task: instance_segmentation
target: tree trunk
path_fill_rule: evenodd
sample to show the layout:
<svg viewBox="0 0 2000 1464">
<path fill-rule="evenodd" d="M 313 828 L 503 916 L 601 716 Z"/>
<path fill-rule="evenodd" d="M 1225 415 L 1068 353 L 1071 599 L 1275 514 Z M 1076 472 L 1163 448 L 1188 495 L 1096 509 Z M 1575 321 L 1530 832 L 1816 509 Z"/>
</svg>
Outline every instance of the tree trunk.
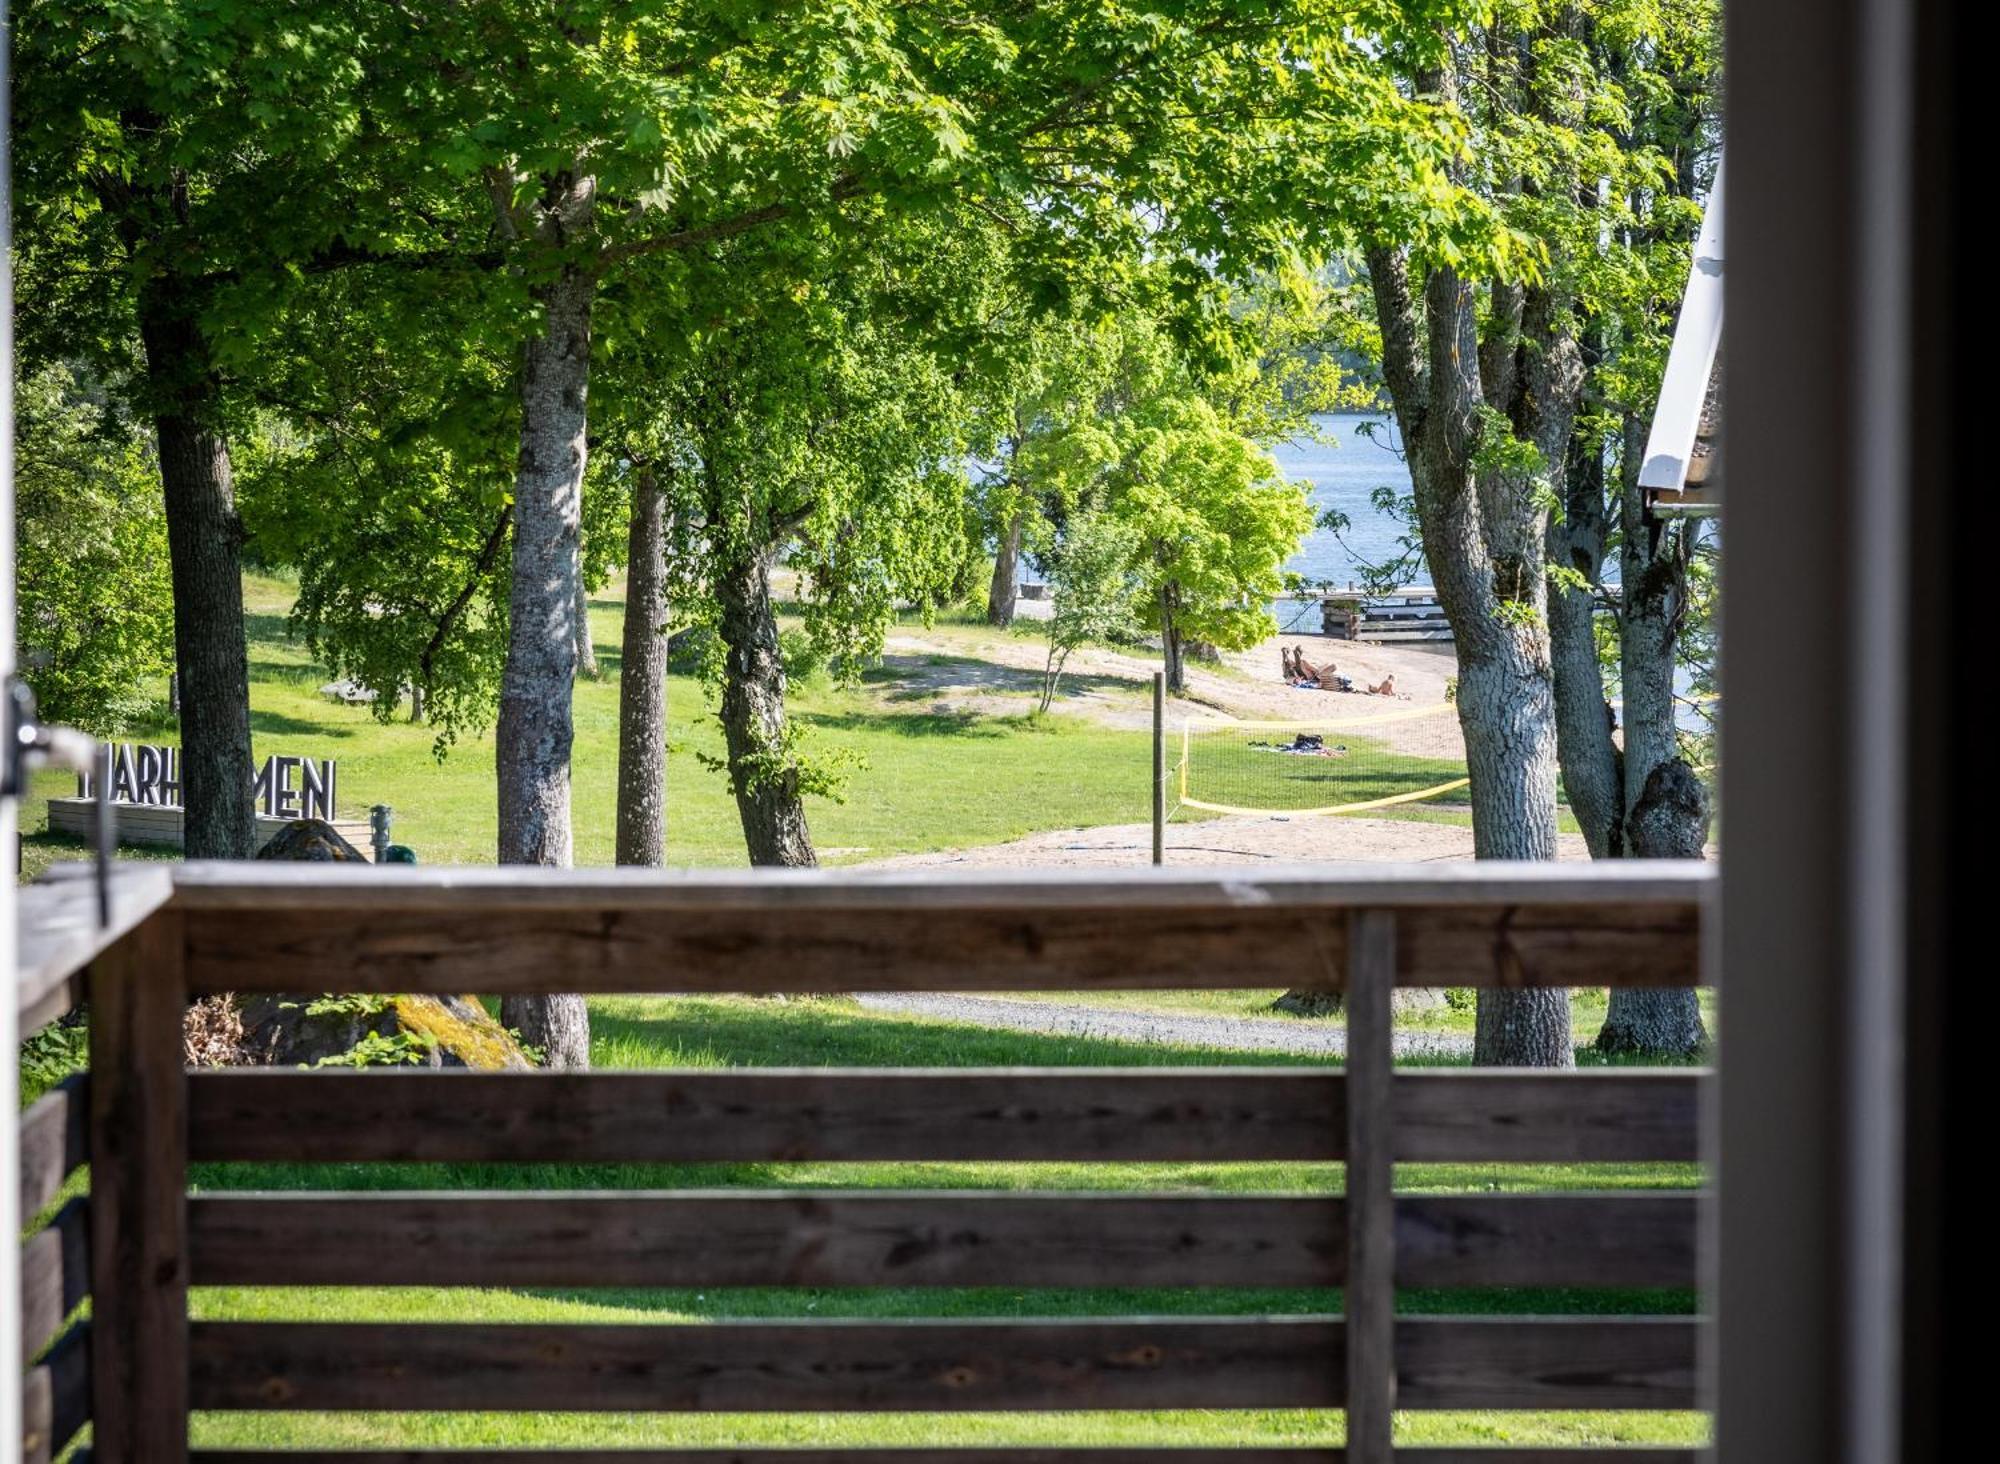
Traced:
<svg viewBox="0 0 2000 1464">
<path fill-rule="evenodd" d="M 1607 520 L 1603 459 L 1595 438 L 1587 434 L 1572 439 L 1564 487 L 1565 514 L 1549 526 L 1549 562 L 1581 574 L 1589 588 L 1551 587 L 1550 596 L 1551 647 L 1560 763 L 1564 793 L 1593 859 L 1616 857 L 1624 850 L 1625 803 L 1622 759 L 1613 735 L 1613 713 L 1605 696 L 1595 631 L 1597 608 L 1594 587 L 1601 583 L 1606 550 Z M 1585 356 L 1594 354 L 1594 328 Z"/>
<path fill-rule="evenodd" d="M 1018 562 L 1027 516 L 1025 508 L 1011 517 L 1000 538 L 988 597 L 987 622 L 994 627 L 1010 627 L 1015 617 L 1018 598 Z"/>
<path fill-rule="evenodd" d="M 589 618 L 589 591 L 580 571 L 576 580 L 574 621 L 575 627 L 577 676 L 583 679 L 596 681 L 601 675 L 592 637 Z"/>
<path fill-rule="evenodd" d="M 220 392 L 193 301 L 171 280 L 153 279 L 143 285 L 139 313 L 159 453 L 173 586 L 186 856 L 191 859 L 246 859 L 255 855 L 253 776 L 240 553 L 243 536 L 234 501 L 230 456 L 221 425 Z"/>
<path fill-rule="evenodd" d="M 586 461 L 586 406 L 594 277 L 585 269 L 566 263 L 555 278 L 534 291 L 543 313 L 542 329 L 525 344 L 520 377 L 521 425 L 514 500 L 509 639 L 496 733 L 500 863 L 568 866 L 573 863 L 570 788 L 581 491 Z M 589 1067 L 589 1025 L 583 997 L 572 995 L 506 997 L 501 1020 L 542 1052 L 546 1067 L 581 1069 Z M 556 179 L 550 182 L 544 232 L 553 244 L 563 243 L 566 229 L 588 223 L 592 181 Z"/>
<path fill-rule="evenodd" d="M 770 592 L 771 555 L 768 549 L 720 570 L 715 587 L 720 609 L 720 633 L 727 649 L 720 713 L 727 749 L 729 773 L 750 860 L 753 866 L 815 867 L 816 863 L 788 737 L 785 704 L 785 673 Z"/>
<path fill-rule="evenodd" d="M 1546 642 L 1538 628 L 1513 628 L 1503 654 L 1460 664 L 1458 688 L 1459 718 L 1466 742 L 1476 859 L 1549 860 L 1556 856 L 1555 794 L 1557 758 L 1552 685 Z M 1568 990 L 1482 988 L 1478 993 L 1473 1062 L 1477 1065 L 1567 1067 L 1574 1063 Z"/>
<path fill-rule="evenodd" d="M 1707 793 L 1697 774 L 1678 756 L 1653 768 L 1627 820 L 1634 858 L 1702 858 L 1710 821 Z M 1594 1043 L 1598 1050 L 1610 1053 L 1688 1057 L 1699 1053 L 1708 1041 L 1695 990 L 1687 989 L 1646 990 L 1613 988 L 1606 1019 Z"/>
<path fill-rule="evenodd" d="M 1621 677 L 1625 692 L 1624 813 L 1632 856 L 1651 858 L 1702 858 L 1710 819 L 1706 791 L 1678 754 L 1673 680 L 1678 658 L 1678 628 L 1685 595 L 1684 528 L 1649 518 L 1635 479 L 1648 423 L 1635 413 L 1626 422 L 1623 508 Z M 1707 1040 L 1695 990 L 1642 990 L 1612 989 L 1604 1022 L 1594 1044 L 1600 1051 L 1684 1057 L 1698 1053 Z"/>
<path fill-rule="evenodd" d="M 1167 692 L 1174 695 L 1185 695 L 1186 687 L 1184 644 L 1174 614 L 1175 602 L 1171 585 L 1161 588 L 1161 621 L 1165 682 Z"/>
<path fill-rule="evenodd" d="M 666 745 L 667 605 L 665 587 L 665 504 L 653 467 L 639 467 L 632 497 L 627 558 L 627 590 L 621 659 L 616 862 L 622 865 L 659 866 L 664 862 Z"/>
<path fill-rule="evenodd" d="M 526 350 L 521 383 L 521 441 L 515 489 L 509 643 L 503 674 L 496 738 L 500 863 L 571 865 L 570 773 L 580 498 L 586 453 L 585 418 L 592 281 L 573 270 L 539 292 L 547 313 L 545 328 Z"/>
</svg>

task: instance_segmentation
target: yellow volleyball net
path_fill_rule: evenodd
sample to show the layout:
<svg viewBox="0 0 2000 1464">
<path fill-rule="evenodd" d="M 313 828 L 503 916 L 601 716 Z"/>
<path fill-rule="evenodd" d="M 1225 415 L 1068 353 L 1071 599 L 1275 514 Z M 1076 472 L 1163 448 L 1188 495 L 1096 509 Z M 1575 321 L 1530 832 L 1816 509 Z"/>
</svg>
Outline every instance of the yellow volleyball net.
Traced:
<svg viewBox="0 0 2000 1464">
<path fill-rule="evenodd" d="M 1179 801 L 1184 807 L 1218 813 L 1259 816 L 1357 813 L 1447 797 L 1468 785 L 1464 746 L 1456 707 L 1448 704 L 1409 709 L 1335 706 L 1321 719 L 1276 722 L 1192 719 L 1182 728 L 1178 785 Z M 1366 700 L 1328 692 L 1343 702 Z"/>
</svg>

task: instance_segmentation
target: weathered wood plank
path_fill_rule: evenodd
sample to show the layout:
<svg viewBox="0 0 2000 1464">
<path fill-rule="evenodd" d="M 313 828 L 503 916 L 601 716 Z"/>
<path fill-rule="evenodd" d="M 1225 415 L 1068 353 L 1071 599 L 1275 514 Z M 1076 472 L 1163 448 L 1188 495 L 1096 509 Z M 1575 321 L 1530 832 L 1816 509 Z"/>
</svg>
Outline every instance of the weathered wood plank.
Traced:
<svg viewBox="0 0 2000 1464">
<path fill-rule="evenodd" d="M 1346 1205 L 1339 1197 L 955 1192 L 821 1192 L 462 1193 L 212 1194 L 189 1201 L 191 1280 L 196 1285 L 875 1286 L 1333 1286 L 1345 1279 Z M 1404 1196 L 1393 1204 L 1398 1284 L 1405 1286 L 1693 1286 L 1697 1197 L 1693 1195 Z"/>
<path fill-rule="evenodd" d="M 1410 911 L 1401 915 L 1396 984 L 1403 986 L 1538 987 L 1555 986 L 1687 987 L 1700 981 L 1699 910 L 1693 903 L 1620 907 L 1538 902 L 1495 907 L 1459 906 Z"/>
<path fill-rule="evenodd" d="M 1693 1318 L 1577 1317 L 1524 1319 L 1493 1317 L 1398 1321 L 1396 1330 L 1400 1408 L 1409 1409 L 1690 1409 L 1699 1405 L 1697 1354 L 1701 1323 Z"/>
<path fill-rule="evenodd" d="M 1393 1184 L 1393 992 L 1399 955 L 1397 914 L 1382 910 L 1360 910 L 1351 915 L 1347 979 L 1347 1097 L 1345 1354 L 1347 1451 L 1354 1464 L 1390 1464 L 1397 1379 L 1394 1345 L 1396 1241 Z"/>
<path fill-rule="evenodd" d="M 1299 905 L 1071 906 L 901 910 L 775 904 L 764 910 L 615 908 L 578 911 L 469 902 L 454 910 L 283 910 L 247 920 L 234 911 L 197 910 L 189 914 L 193 990 L 543 991 L 556 972 L 576 990 L 595 993 L 1339 987 L 1345 931 L 1337 910 Z M 1404 985 L 1691 985 L 1697 977 L 1697 944 L 1692 907 L 1555 905 L 1404 910 L 1407 938 L 1397 978 Z"/>
<path fill-rule="evenodd" d="M 1613 865 L 1535 862 L 1313 864 L 1249 869 L 1181 868 L 1073 871 L 1035 870 L 854 870 L 664 871 L 634 868 L 561 870 L 508 866 L 326 867 L 234 862 L 192 862 L 173 867 L 177 907 L 189 911 L 225 909 L 271 913 L 282 909 L 451 911 L 477 905 L 493 908 L 585 911 L 806 908 L 900 910 L 1086 908 L 1105 906 L 1257 908 L 1279 905 L 1338 912 L 1360 907 L 1557 904 L 1588 906 L 1699 905 L 1712 897 L 1716 871 L 1703 862 L 1626 860 Z"/>
<path fill-rule="evenodd" d="M 181 1029 L 185 1005 L 183 932 L 178 914 L 160 911 L 98 958 L 92 970 L 91 1070 L 93 1393 L 93 1445 L 101 1464 L 176 1464 L 185 1459 L 187 1414 L 186 1201 L 187 1105 Z"/>
<path fill-rule="evenodd" d="M 1693 1288 L 1697 1283 L 1700 1194 L 1621 1194 L 1407 1195 L 1396 1200 L 1396 1277 L 1400 1286 L 1434 1288 L 1505 1287 L 1626 1287 Z"/>
<path fill-rule="evenodd" d="M 850 1322 L 587 1326 L 197 1323 L 192 1338 L 193 1406 L 206 1409 L 355 1409 L 840 1412 L 1323 1406 L 1337 1401 L 1339 1324 L 1320 1317 L 1247 1320 L 1089 1319 L 1025 1322 Z"/>
<path fill-rule="evenodd" d="M 674 1194 L 203 1196 L 189 1205 L 194 1284 L 560 1286 L 1319 1286 L 1339 1283 L 1342 1202 L 1332 1197 L 803 1191 L 753 1194 L 706 1192 Z"/>
<path fill-rule="evenodd" d="M 26 1036 L 68 1011 L 82 999 L 77 976 L 89 962 L 169 901 L 173 894 L 173 878 L 166 867 L 124 863 L 111 871 L 111 925 L 100 926 L 93 866 L 83 863 L 56 864 L 36 882 L 17 891 L 16 1001 L 21 1035 Z"/>
<path fill-rule="evenodd" d="M 1340 1075 L 1311 1069 L 761 1069 L 579 1074 L 372 1073 L 216 1071 L 193 1074 L 191 1143 L 196 1160 L 657 1162 L 967 1160 L 1130 1161 L 1331 1160 L 1343 1150 Z"/>
<path fill-rule="evenodd" d="M 556 973 L 574 990 L 593 993 L 969 990 L 1278 986 L 1325 963 L 1338 970 L 1339 929 L 1304 913 L 1264 913 L 1247 924 L 1239 911 L 1199 909 L 969 909 L 949 913 L 784 906 L 759 911 L 694 909 L 518 910 L 469 902 L 453 912 L 390 909 L 365 916 L 313 908 L 245 920 L 233 913 L 198 911 L 188 916 L 197 991 L 305 989 L 352 991 L 544 991 Z"/>
<path fill-rule="evenodd" d="M 66 1079 L 34 1102 L 20 1118 L 20 1212 L 25 1223 L 53 1202 L 71 1173 L 88 1160 L 88 1113 L 89 1091 L 87 1074 L 77 1074 Z"/>
<path fill-rule="evenodd" d="M 218 1449 L 192 1451 L 189 1464 L 1347 1464 L 1342 1448 L 1051 1447 L 860 1448 L 558 1450 L 408 1451 L 297 1451 Z M 1406 1464 L 1698 1464 L 1699 1450 L 1666 1448 L 1413 1448 L 1398 1449 L 1396 1458 Z"/>
<path fill-rule="evenodd" d="M 55 1334 L 88 1293 L 90 1265 L 86 1198 L 78 1197 L 65 1204 L 48 1226 L 29 1237 L 22 1247 L 22 1289 L 21 1338 L 23 1358 L 32 1358 Z"/>
<path fill-rule="evenodd" d="M 578 1075 L 214 1070 L 190 1077 L 195 1160 L 664 1162 L 821 1160 L 1032 1160 L 1067 1161 L 1338 1160 L 1345 1152 L 1345 1075 L 1301 1068 L 767 1069 Z M 1562 1074 L 1439 1070 L 1395 1074 L 1396 1158 L 1408 1162 L 1604 1162 L 1693 1160 L 1699 1149 L 1696 1070 L 1604 1069 Z"/>
<path fill-rule="evenodd" d="M 721 1411 L 802 1412 L 1337 1407 L 1344 1401 L 1342 1323 L 1322 1316 L 1248 1319 L 750 1323 L 582 1326 L 458 1324 L 197 1323 L 191 1340 L 192 1406 L 216 1410 Z M 1697 1323 L 1686 1319 L 1413 1319 L 1396 1324 L 1400 1406 L 1407 1409 L 1685 1409 L 1695 1406 Z"/>
<path fill-rule="evenodd" d="M 1700 1157 L 1699 1089 L 1707 1074 L 1701 1070 L 1612 1068 L 1556 1073 L 1515 1070 L 1438 1070 L 1398 1073 L 1396 1083 L 1397 1158 L 1405 1162 L 1602 1162 L 1691 1161 Z"/>
<path fill-rule="evenodd" d="M 40 1364 L 28 1370 L 22 1382 L 22 1464 L 48 1464 L 90 1419 L 91 1376 L 89 1323 L 80 1322 L 61 1338 Z"/>
</svg>

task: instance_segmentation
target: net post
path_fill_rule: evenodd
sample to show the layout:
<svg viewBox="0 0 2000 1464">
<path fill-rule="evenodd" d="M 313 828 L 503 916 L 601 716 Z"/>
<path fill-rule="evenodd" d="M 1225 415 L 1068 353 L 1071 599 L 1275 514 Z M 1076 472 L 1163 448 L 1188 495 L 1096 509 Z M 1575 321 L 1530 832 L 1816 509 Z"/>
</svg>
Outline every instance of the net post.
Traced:
<svg viewBox="0 0 2000 1464">
<path fill-rule="evenodd" d="M 1163 866 L 1166 780 L 1165 758 L 1165 674 L 1156 670 L 1153 677 L 1152 755 L 1153 759 L 1152 802 L 1152 863 L 1156 866 Z"/>
</svg>

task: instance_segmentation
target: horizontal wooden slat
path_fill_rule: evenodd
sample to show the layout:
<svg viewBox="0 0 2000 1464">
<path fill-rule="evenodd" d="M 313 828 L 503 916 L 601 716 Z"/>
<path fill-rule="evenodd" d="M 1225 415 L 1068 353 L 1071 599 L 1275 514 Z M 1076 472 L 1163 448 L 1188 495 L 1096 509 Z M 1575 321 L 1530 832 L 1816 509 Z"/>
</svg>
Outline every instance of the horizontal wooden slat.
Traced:
<svg viewBox="0 0 2000 1464">
<path fill-rule="evenodd" d="M 1345 1206 L 1339 1197 L 809 1191 L 770 1193 L 204 1195 L 190 1201 L 191 1266 L 195 1284 L 634 1287 L 785 1286 L 1313 1287 L 1344 1281 Z M 1402 1196 L 1395 1206 L 1397 1284 L 1416 1287 L 1601 1286 L 1693 1287 L 1695 1280 L 1695 1195 Z"/>
<path fill-rule="evenodd" d="M 48 1464 L 89 1420 L 90 1381 L 88 1323 L 78 1323 L 51 1349 L 42 1363 L 28 1371 L 23 1381 L 22 1408 L 22 1457 L 25 1464 Z"/>
<path fill-rule="evenodd" d="M 173 880 L 166 866 L 121 864 L 111 870 L 111 922 L 100 925 L 93 866 L 83 863 L 55 864 L 36 882 L 17 891 L 16 998 L 20 1032 L 25 1037 L 68 1011 L 81 1000 L 77 975 L 96 956 L 169 901 L 173 894 Z"/>
<path fill-rule="evenodd" d="M 359 1409 L 822 1412 L 1274 1407 L 1335 1403 L 1339 1323 L 1324 1318 L 1244 1320 L 1072 1320 L 1024 1322 L 812 1322 L 587 1326 L 197 1323 L 192 1335 L 192 1404 L 197 1409 Z"/>
<path fill-rule="evenodd" d="M 87 1074 L 76 1074 L 59 1084 L 34 1102 L 20 1118 L 20 1211 L 25 1222 L 41 1212 L 55 1199 L 70 1174 L 88 1160 L 87 1120 L 89 1103 Z"/>
<path fill-rule="evenodd" d="M 189 1464 L 1344 1464 L 1345 1452 L 1341 1448 L 1051 1447 L 875 1448 L 826 1448 L 619 1450 L 359 1451 L 193 1450 Z M 1698 1464 L 1700 1450 L 1668 1448 L 1578 1448 L 1412 1447 L 1397 1450 L 1397 1459 L 1408 1464 Z"/>
<path fill-rule="evenodd" d="M 1698 1194 L 1477 1194 L 1398 1197 L 1395 1213 L 1395 1273 L 1398 1286 L 1440 1288 L 1491 1287 L 1695 1287 L 1697 1277 Z"/>
<path fill-rule="evenodd" d="M 1701 1322 L 1689 1318 L 1583 1317 L 1522 1319 L 1495 1317 L 1398 1321 L 1396 1332 L 1398 1409 L 1691 1409 L 1698 1405 L 1697 1348 Z"/>
<path fill-rule="evenodd" d="M 31 1359 L 56 1333 L 89 1292 L 89 1254 L 86 1198 L 78 1197 L 65 1204 L 47 1227 L 33 1234 L 22 1246 L 22 1302 L 21 1325 L 22 1355 Z"/>
<path fill-rule="evenodd" d="M 1255 908 L 1275 903 L 1320 908 L 1565 904 L 1584 906 L 1697 905 L 1712 897 L 1716 870 L 1705 862 L 1624 860 L 1614 865 L 1540 861 L 1380 862 L 1217 869 L 1213 867 L 1058 870 L 657 870 L 635 868 L 554 869 L 543 866 L 373 866 L 193 861 L 173 866 L 176 905 L 186 911 L 221 910 L 264 913 L 295 909 L 448 911 L 473 907 L 584 911 L 609 908 L 658 910 L 807 908 L 930 909 L 1144 906 L 1165 910 L 1190 905 Z"/>
<path fill-rule="evenodd" d="M 1228 878 L 1206 870 L 1142 881 L 1050 874 L 967 881 L 838 875 L 608 878 L 601 870 L 525 884 L 508 871 L 447 872 L 401 887 L 360 870 L 305 884 L 294 876 L 192 869 L 183 884 L 194 990 L 543 991 L 556 975 L 580 992 L 907 990 L 1339 986 L 1348 912 L 1373 904 L 1401 910 L 1400 982 L 1418 985 L 1686 985 L 1696 981 L 1698 912 L 1705 882 L 1667 864 L 1611 876 L 1609 883 L 1522 866 L 1473 877 L 1412 872 L 1403 883 L 1379 874 L 1265 873 Z"/>
<path fill-rule="evenodd" d="M 754 1069 L 576 1074 L 553 1073 L 205 1071 L 190 1076 L 192 1158 L 198 1161 L 691 1162 L 957 1160 L 1130 1161 L 1338 1160 L 1344 1152 L 1344 1077 L 1337 1071 L 1307 1068 Z M 1403 1161 L 1586 1162 L 1691 1160 L 1698 1155 L 1697 1071 L 1614 1069 L 1559 1074 L 1440 1070 L 1401 1072 L 1395 1077 L 1396 1155 Z"/>
<path fill-rule="evenodd" d="M 772 1193 L 460 1195 L 197 1196 L 190 1205 L 191 1263 L 196 1284 L 302 1285 L 783 1286 L 1320 1286 L 1339 1281 L 1342 1208 L 1336 1199 L 1260 1196 L 809 1191 Z"/>
<path fill-rule="evenodd" d="M 588 1074 L 203 1071 L 190 1075 L 191 1143 L 194 1160 L 612 1162 L 982 1160 L 1167 1161 L 1338 1159 L 1342 1141 L 1339 1075 L 1310 1069 L 1047 1069 L 752 1069 Z"/>
<path fill-rule="evenodd" d="M 1396 1157 L 1403 1162 L 1627 1162 L 1696 1160 L 1700 1152 L 1699 1089 L 1706 1074 L 1702 1070 L 1609 1068 L 1567 1072 L 1449 1069 L 1398 1072 L 1395 1082 Z"/>
<path fill-rule="evenodd" d="M 192 1330 L 192 1407 L 217 1410 L 678 1411 L 814 1412 L 1339 1407 L 1343 1356 L 1340 1322 L 1319 1316 L 1251 1319 L 1067 1319 L 1063 1321 L 730 1323 L 710 1325 L 533 1326 L 472 1324 L 196 1323 Z M 1696 1323 L 1681 1319 L 1401 1320 L 1396 1328 L 1400 1408 L 1679 1409 L 1695 1406 Z"/>
</svg>

